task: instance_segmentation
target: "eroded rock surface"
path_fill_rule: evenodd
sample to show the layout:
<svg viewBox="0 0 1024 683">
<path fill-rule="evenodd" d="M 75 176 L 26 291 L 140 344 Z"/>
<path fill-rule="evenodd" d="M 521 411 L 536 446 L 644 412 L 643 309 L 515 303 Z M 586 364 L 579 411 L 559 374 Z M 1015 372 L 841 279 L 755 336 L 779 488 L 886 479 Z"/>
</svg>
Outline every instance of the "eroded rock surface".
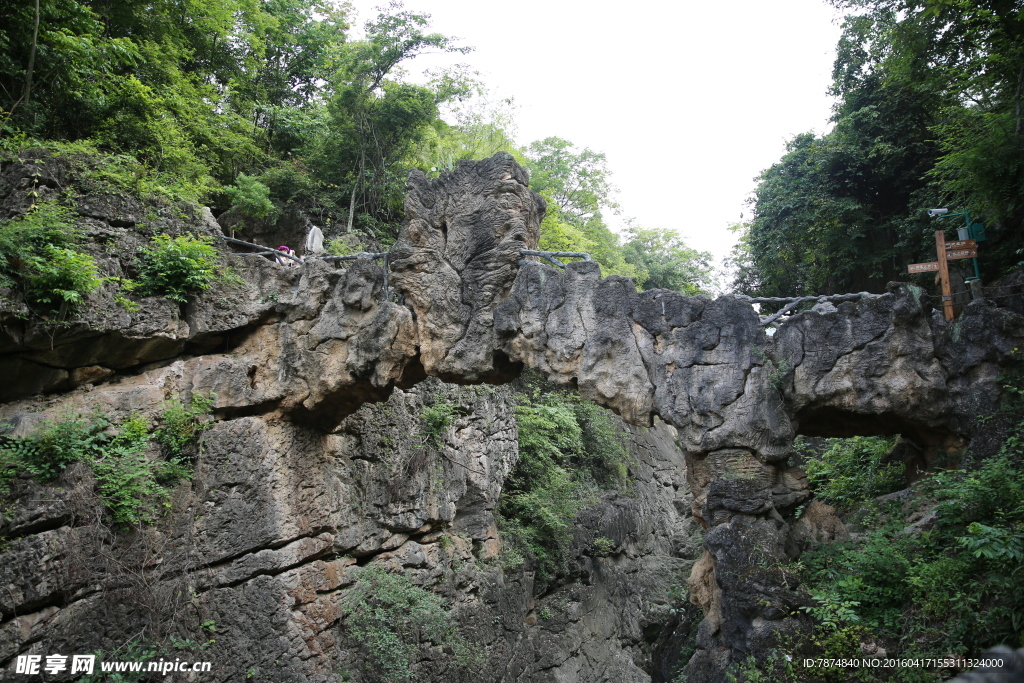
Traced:
<svg viewBox="0 0 1024 683">
<path fill-rule="evenodd" d="M 415 171 L 410 178 L 406 203 L 406 218 L 401 237 L 391 252 L 392 280 L 415 312 L 421 363 L 428 374 L 458 381 L 507 380 L 519 375 L 498 352 L 493 308 L 506 297 L 519 269 L 520 249 L 536 247 L 545 207 L 542 197 L 529 190 L 527 174 L 508 154 L 500 153 L 489 160 L 459 164 L 456 170 L 432 181 Z"/>
<path fill-rule="evenodd" d="M 638 293 L 625 277 L 600 278 L 596 263 L 572 263 L 563 271 L 521 257 L 518 250 L 535 246 L 544 205 L 510 156 L 500 155 L 482 162 L 465 163 L 437 180 L 412 177 L 404 233 L 391 255 L 390 285 L 382 264 L 362 260 L 341 271 L 320 263 L 284 270 L 261 259 L 237 257 L 244 286 L 207 290 L 183 311 L 152 298 L 141 302 L 145 315 L 118 312 L 110 294 L 96 294 L 84 319 L 49 337 L 30 325 L 5 327 L 3 366 L 26 380 L 7 386 L 8 398 L 82 386 L 53 405 L 90 405 L 117 415 L 150 411 L 174 394 L 213 393 L 218 424 L 208 434 L 195 483 L 180 490 L 175 515 L 161 528 L 126 536 L 104 528 L 87 496 L 26 487 L 19 495 L 24 512 L 5 523 L 14 543 L 5 555 L 0 661 L 48 643 L 109 648 L 101 630 L 82 631 L 99 614 L 122 627 L 138 617 L 107 598 L 112 590 L 140 590 L 132 576 L 145 576 L 153 615 L 170 599 L 183 623 L 213 614 L 234 635 L 220 639 L 224 661 L 240 661 L 275 680 L 337 680 L 336 664 L 358 660 L 339 627 L 341 598 L 356 568 L 373 557 L 450 596 L 468 628 L 488 649 L 490 680 L 643 680 L 659 667 L 646 653 L 665 643 L 647 627 L 666 623 L 668 578 L 695 560 L 676 540 L 696 523 L 706 530 L 702 554 L 689 575 L 690 595 L 703 614 L 686 674 L 690 682 L 721 681 L 727 663 L 769 650 L 778 637 L 803 627 L 795 616 L 808 598 L 780 566 L 806 539 L 841 533 L 820 509 L 813 528 L 793 522 L 792 512 L 808 499 L 805 476 L 787 464 L 794 436 L 900 433 L 918 444 L 925 464 L 974 440 L 973 417 L 999 400 L 998 377 L 1024 339 L 1024 316 L 975 301 L 952 325 L 930 315 L 909 286 L 893 285 L 886 295 L 795 314 L 770 338 L 750 305 L 737 297 L 687 297 L 664 289 Z M 577 538 L 576 584 L 536 599 L 529 571 L 505 572 L 492 562 L 499 546 L 491 511 L 515 454 L 510 409 L 492 394 L 476 395 L 437 454 L 416 445 L 414 414 L 428 396 L 413 386 L 428 374 L 463 383 L 507 381 L 522 363 L 643 426 L 658 416 L 677 429 L 678 446 L 638 460 L 636 499 L 607 499 L 582 521 L 617 545 L 612 556 L 594 556 L 586 533 Z M 42 418 L 35 402 L 9 403 L 1 412 L 23 434 Z M 454 676 L 440 655 L 422 662 L 423 681 Z M 104 213 L 103 235 L 129 224 L 109 211 L 83 210 L 86 219 Z M 90 490 L 72 469 L 62 492 Z M 376 410 L 406 411 L 401 424 L 380 417 Z M 117 547 L 117 562 L 95 548 Z M 88 580 L 102 570 L 113 584 Z M 383 409 L 363 406 L 393 396 Z M 113 256 L 106 270 L 127 267 Z"/>
<path fill-rule="evenodd" d="M 649 681 L 650 639 L 671 619 L 672 593 L 683 582 L 700 546 L 681 459 L 670 426 L 634 431 L 631 438 L 635 490 L 629 498 L 610 493 L 583 514 L 572 552 L 574 581 L 536 597 L 531 565 L 501 569 L 494 513 L 502 483 L 519 456 L 510 395 L 506 388 L 458 388 L 435 381 L 393 394 L 385 404 L 366 405 L 340 422 L 332 433 L 272 416 L 247 416 L 219 421 L 205 434 L 194 478 L 175 490 L 173 513 L 145 532 L 107 528 L 86 467 L 68 469 L 62 483 L 45 487 L 26 480 L 15 485 L 18 514 L 6 521 L 2 532 L 10 539 L 1 566 L 0 680 L 13 680 L 9 665 L 16 654 L 114 651 L 136 632 L 154 640 L 170 635 L 194 636 L 207 621 L 216 627 L 215 642 L 200 655 L 216 664 L 211 681 L 244 680 L 251 670 L 256 680 L 337 681 L 341 671 L 364 681 L 362 648 L 343 628 L 344 596 L 366 562 L 380 563 L 445 596 L 486 656 L 484 680 L 527 681 L 614 680 Z M 55 411 L 101 406 L 115 418 L 159 409 L 170 392 L 187 391 L 199 367 L 177 362 L 139 378 L 75 392 L 42 411 L 24 412 L 35 403 L 9 404 L 2 411 L 25 431 Z M 426 445 L 424 407 L 442 399 L 459 406 L 459 414 L 443 434 L 441 450 Z M 466 677 L 440 649 L 415 665 L 416 681 Z M 596 538 L 611 540 L 612 548 L 594 551 Z"/>
</svg>

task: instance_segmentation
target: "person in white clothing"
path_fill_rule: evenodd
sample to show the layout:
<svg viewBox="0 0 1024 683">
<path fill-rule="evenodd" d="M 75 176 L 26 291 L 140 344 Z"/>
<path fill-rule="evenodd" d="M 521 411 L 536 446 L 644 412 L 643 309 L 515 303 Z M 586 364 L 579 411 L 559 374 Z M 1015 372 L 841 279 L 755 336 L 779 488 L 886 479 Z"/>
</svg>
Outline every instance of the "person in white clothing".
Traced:
<svg viewBox="0 0 1024 683">
<path fill-rule="evenodd" d="M 324 251 L 323 241 L 324 237 L 322 230 L 314 224 L 307 235 L 305 243 L 305 250 L 306 254 L 317 254 Z"/>
</svg>

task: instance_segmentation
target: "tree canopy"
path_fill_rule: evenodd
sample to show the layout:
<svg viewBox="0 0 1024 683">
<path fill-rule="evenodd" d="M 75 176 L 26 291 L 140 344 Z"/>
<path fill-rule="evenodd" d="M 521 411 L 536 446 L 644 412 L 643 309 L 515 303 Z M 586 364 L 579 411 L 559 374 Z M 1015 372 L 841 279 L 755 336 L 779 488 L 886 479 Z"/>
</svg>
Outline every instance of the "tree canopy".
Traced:
<svg viewBox="0 0 1024 683">
<path fill-rule="evenodd" d="M 83 142 L 89 149 L 133 159 L 133 181 L 180 197 L 212 203 L 219 211 L 235 206 L 241 216 L 272 221 L 287 202 L 296 202 L 346 231 L 356 231 L 386 243 L 395 238 L 402 217 L 406 177 L 413 167 L 433 175 L 453 168 L 460 159 L 483 158 L 502 150 L 512 152 L 530 171 L 533 187 L 548 199 L 549 211 L 542 227 L 542 246 L 556 250 L 591 252 L 606 274 L 629 275 L 645 286 L 669 286 L 693 293 L 705 284 L 706 262 L 666 234 L 653 241 L 647 231 L 631 233 L 627 244 L 606 224 L 608 214 L 619 210 L 605 154 L 553 136 L 519 148 L 515 141 L 511 99 L 493 103 L 473 71 L 464 64 L 413 82 L 405 69 L 417 56 L 430 52 L 469 53 L 472 49 L 431 28 L 430 16 L 392 2 L 366 21 L 358 37 L 351 30 L 351 7 L 337 0 L 190 0 L 184 1 L 40 0 L 0 5 L 0 152 L 8 154 L 25 147 L 56 141 Z"/>
<path fill-rule="evenodd" d="M 906 264 L 934 260 L 934 230 L 959 228 L 954 222 L 938 223 L 926 216 L 927 207 L 949 207 L 955 212 L 966 210 L 988 224 L 984 266 L 990 278 L 1017 264 L 1024 211 L 1024 180 L 1021 100 L 1024 81 L 1024 17 L 1018 3 L 999 0 L 831 0 L 837 7 L 848 10 L 833 72 L 834 130 L 824 135 L 803 134 L 790 141 L 785 157 L 760 175 L 753 201 L 754 214 L 739 259 L 742 263 L 736 285 L 740 290 L 765 295 L 794 295 L 882 289 L 888 280 L 907 280 Z M 928 276 L 916 276 L 926 285 Z"/>
</svg>

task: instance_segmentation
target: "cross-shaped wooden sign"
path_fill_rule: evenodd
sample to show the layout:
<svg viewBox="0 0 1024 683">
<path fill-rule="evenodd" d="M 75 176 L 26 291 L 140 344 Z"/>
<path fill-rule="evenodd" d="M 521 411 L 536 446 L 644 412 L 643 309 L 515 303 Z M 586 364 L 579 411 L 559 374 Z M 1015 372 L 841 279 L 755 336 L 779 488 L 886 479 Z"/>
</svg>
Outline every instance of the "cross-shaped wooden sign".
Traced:
<svg viewBox="0 0 1024 683">
<path fill-rule="evenodd" d="M 946 320 L 953 320 L 954 316 L 950 281 L 947 261 L 977 257 L 977 242 L 973 239 L 946 242 L 944 231 L 938 230 L 935 234 L 938 261 L 934 262 L 912 264 L 908 264 L 908 273 L 917 273 L 937 271 L 939 275 L 942 297 L 943 314 Z"/>
</svg>

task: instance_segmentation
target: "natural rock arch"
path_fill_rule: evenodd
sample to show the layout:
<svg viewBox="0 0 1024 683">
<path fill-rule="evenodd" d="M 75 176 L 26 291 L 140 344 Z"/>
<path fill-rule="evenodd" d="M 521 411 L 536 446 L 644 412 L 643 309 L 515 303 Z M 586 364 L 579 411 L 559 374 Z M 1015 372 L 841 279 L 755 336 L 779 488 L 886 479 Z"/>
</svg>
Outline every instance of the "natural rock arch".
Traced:
<svg viewBox="0 0 1024 683">
<path fill-rule="evenodd" d="M 649 424 L 656 415 L 676 427 L 694 497 L 693 512 L 707 527 L 704 554 L 690 578 L 691 594 L 706 615 L 698 633 L 698 651 L 687 667 L 688 681 L 719 680 L 728 661 L 768 649 L 779 634 L 801 627 L 792 615 L 807 599 L 781 570 L 794 509 L 808 497 L 805 479 L 786 463 L 796 433 L 839 435 L 877 431 L 906 433 L 917 438 L 926 454 L 961 445 L 973 437 L 973 418 L 997 406 L 1001 370 L 1024 339 L 1024 317 L 976 301 L 952 325 L 930 316 L 911 287 L 893 284 L 885 295 L 793 315 L 769 338 L 750 304 L 739 297 L 688 297 L 664 289 L 638 293 L 628 278 L 602 278 L 595 262 L 575 262 L 562 271 L 522 257 L 520 249 L 536 247 L 544 204 L 528 187 L 527 175 L 508 154 L 478 162 L 464 162 L 435 181 L 416 174 L 410 179 L 403 233 L 391 253 L 390 283 L 405 300 L 399 304 L 388 295 L 388 272 L 377 262 L 361 258 L 341 273 L 322 262 L 309 263 L 299 273 L 256 259 L 239 268 L 246 285 L 229 312 L 198 299 L 180 317 L 161 307 L 146 323 L 100 318 L 50 337 L 27 328 L 5 340 L 12 352 L 3 360 L 16 373 L 39 366 L 65 383 L 80 370 L 132 368 L 191 349 L 195 355 L 162 372 L 165 380 L 194 392 L 215 392 L 217 413 L 230 418 L 271 414 L 329 431 L 364 403 L 385 400 L 394 387 L 409 387 L 430 374 L 457 383 L 505 382 L 528 365 L 637 424 Z M 132 382 L 104 399 L 131 405 L 162 400 L 162 389 Z M 24 386 L 46 390 L 48 378 Z M 229 353 L 203 355 L 222 345 Z"/>
<path fill-rule="evenodd" d="M 784 560 L 790 520 L 785 516 L 808 497 L 804 477 L 786 464 L 796 432 L 839 436 L 860 433 L 903 433 L 918 441 L 926 455 L 964 447 L 971 435 L 973 417 L 995 408 L 999 395 L 998 378 L 1024 333 L 1024 317 L 978 302 L 952 325 L 930 315 L 911 286 L 892 284 L 884 296 L 821 306 L 791 318 L 769 338 L 751 306 L 739 297 L 688 297 L 664 289 L 637 293 L 631 281 L 616 275 L 602 279 L 594 262 L 572 263 L 563 271 L 520 257 L 519 248 L 535 249 L 543 201 L 528 190 L 525 174 L 507 154 L 480 162 L 466 162 L 434 182 L 414 174 L 409 183 L 406 227 L 393 253 L 394 283 L 414 311 L 423 371 L 455 381 L 501 381 L 518 362 L 535 368 L 555 382 L 577 386 L 581 395 L 616 411 L 628 421 L 648 425 L 655 414 L 677 428 L 688 463 L 696 516 L 706 524 L 705 555 L 690 578 L 694 597 L 704 610 L 696 654 L 686 669 L 690 680 L 715 680 L 728 662 L 743 653 L 763 651 L 783 632 L 798 628 L 792 615 L 805 599 L 776 567 Z"/>
</svg>

